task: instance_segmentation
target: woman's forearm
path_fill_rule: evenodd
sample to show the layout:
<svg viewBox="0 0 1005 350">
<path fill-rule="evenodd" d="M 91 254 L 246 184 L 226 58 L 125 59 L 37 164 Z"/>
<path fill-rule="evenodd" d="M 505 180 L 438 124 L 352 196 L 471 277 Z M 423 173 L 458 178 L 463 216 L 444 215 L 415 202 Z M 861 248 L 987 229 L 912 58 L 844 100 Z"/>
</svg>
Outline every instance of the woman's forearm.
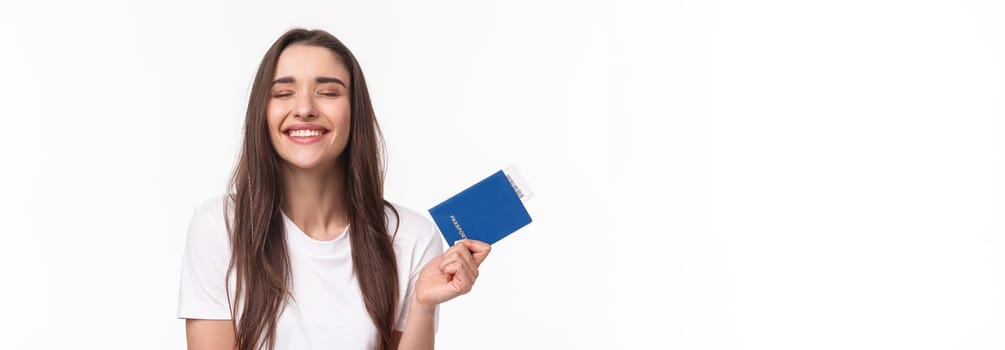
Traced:
<svg viewBox="0 0 1005 350">
<path fill-rule="evenodd" d="M 489 244 L 473 240 L 464 239 L 457 242 L 445 252 L 430 261 L 423 267 L 416 280 L 405 328 L 398 345 L 398 350 L 432 350 L 434 346 L 434 331 L 436 312 L 436 306 L 440 303 L 445 302 L 470 291 L 478 275 L 478 267 L 489 253 L 491 249 Z"/>
<path fill-rule="evenodd" d="M 410 302 L 409 313 L 407 317 L 405 329 L 402 335 L 398 346 L 398 350 L 430 350 L 434 349 L 434 332 L 435 314 L 436 306 L 423 304 L 416 301 L 414 297 Z"/>
</svg>

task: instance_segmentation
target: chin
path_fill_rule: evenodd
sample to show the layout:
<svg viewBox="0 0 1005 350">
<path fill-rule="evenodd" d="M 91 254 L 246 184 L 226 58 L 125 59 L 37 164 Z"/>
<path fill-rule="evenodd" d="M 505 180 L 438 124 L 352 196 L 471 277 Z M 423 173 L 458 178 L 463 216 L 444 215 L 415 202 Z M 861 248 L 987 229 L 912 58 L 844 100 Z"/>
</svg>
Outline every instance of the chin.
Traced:
<svg viewBox="0 0 1005 350">
<path fill-rule="evenodd" d="M 332 162 L 325 162 L 323 159 L 314 157 L 292 157 L 284 159 L 285 163 L 290 166 L 294 168 L 306 170 L 315 169 L 322 167 L 326 164 L 330 164 Z"/>
</svg>

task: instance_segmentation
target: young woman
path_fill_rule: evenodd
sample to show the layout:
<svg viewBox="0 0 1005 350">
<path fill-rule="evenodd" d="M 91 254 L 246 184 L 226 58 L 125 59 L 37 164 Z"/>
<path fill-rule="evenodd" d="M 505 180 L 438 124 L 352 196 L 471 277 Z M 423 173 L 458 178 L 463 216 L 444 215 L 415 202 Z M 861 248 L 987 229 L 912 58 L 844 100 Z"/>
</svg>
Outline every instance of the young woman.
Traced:
<svg viewBox="0 0 1005 350">
<path fill-rule="evenodd" d="M 244 141 L 228 195 L 211 200 L 196 209 L 190 224 L 182 266 L 178 316 L 186 320 L 188 349 L 433 349 L 438 304 L 469 292 L 478 274 L 478 267 L 490 251 L 489 244 L 469 240 L 461 241 L 444 252 L 440 236 L 432 222 L 415 211 L 388 202 L 383 196 L 382 139 L 359 64 L 346 46 L 325 31 L 296 29 L 283 34 L 265 54 L 254 81 L 245 120 Z"/>
</svg>

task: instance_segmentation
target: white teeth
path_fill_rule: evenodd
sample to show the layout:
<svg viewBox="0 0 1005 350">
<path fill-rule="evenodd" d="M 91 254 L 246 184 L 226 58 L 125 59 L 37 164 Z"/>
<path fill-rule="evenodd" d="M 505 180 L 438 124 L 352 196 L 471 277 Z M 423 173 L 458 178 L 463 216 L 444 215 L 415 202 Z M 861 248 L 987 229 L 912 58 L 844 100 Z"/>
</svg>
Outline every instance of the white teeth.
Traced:
<svg viewBox="0 0 1005 350">
<path fill-rule="evenodd" d="M 289 132 L 290 137 L 307 137 L 318 136 L 322 134 L 322 130 L 294 130 Z"/>
</svg>

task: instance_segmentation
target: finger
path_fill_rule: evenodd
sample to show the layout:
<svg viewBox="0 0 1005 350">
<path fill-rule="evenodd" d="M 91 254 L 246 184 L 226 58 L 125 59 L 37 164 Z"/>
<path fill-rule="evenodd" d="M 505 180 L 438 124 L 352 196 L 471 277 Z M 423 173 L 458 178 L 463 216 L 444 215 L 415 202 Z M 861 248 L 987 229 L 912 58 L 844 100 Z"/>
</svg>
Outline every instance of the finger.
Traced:
<svg viewBox="0 0 1005 350">
<path fill-rule="evenodd" d="M 462 245 L 456 245 L 453 247 L 448 248 L 445 252 L 441 254 L 441 260 L 440 265 L 441 269 L 448 264 L 453 262 L 462 260 L 461 251 L 465 252 L 468 250 Z"/>
<path fill-rule="evenodd" d="M 449 283 L 456 291 L 463 292 L 471 286 L 476 278 L 468 268 L 464 267 L 459 261 L 446 266 L 442 272 L 447 275 Z"/>
<path fill-rule="evenodd" d="M 477 270 L 478 266 L 470 252 L 466 246 L 467 245 L 459 244 L 456 253 L 459 258 L 465 263 L 466 267 L 473 270 Z"/>
<path fill-rule="evenodd" d="M 449 275 L 456 275 L 460 270 L 464 269 L 462 262 L 458 261 L 455 261 L 443 266 L 441 269 L 442 272 Z"/>
<path fill-rule="evenodd" d="M 450 284 L 453 286 L 456 291 L 462 294 L 468 293 L 471 289 L 473 285 L 476 278 L 470 270 L 462 268 L 458 270 L 456 274 L 453 275 L 453 279 Z"/>
<path fill-rule="evenodd" d="M 476 265 L 480 265 L 485 259 L 491 251 L 491 247 L 489 244 L 475 240 L 467 239 L 459 242 L 464 245 L 470 253 Z"/>
<path fill-rule="evenodd" d="M 460 254 L 463 258 L 460 260 L 461 266 L 460 265 L 461 270 L 457 273 L 464 273 L 469 276 L 467 280 L 473 281 L 478 275 L 478 266 L 473 260 L 469 253 L 465 252 Z"/>
<path fill-rule="evenodd" d="M 467 279 L 472 281 L 478 277 L 478 265 L 471 254 L 464 245 L 459 245 L 457 250 L 451 252 L 451 258 L 457 258 L 457 262 L 460 264 L 458 273 L 466 271 Z"/>
<path fill-rule="evenodd" d="M 438 268 L 443 271 L 447 265 L 455 261 L 457 259 L 450 259 L 450 258 L 445 252 L 441 257 Z"/>
</svg>

